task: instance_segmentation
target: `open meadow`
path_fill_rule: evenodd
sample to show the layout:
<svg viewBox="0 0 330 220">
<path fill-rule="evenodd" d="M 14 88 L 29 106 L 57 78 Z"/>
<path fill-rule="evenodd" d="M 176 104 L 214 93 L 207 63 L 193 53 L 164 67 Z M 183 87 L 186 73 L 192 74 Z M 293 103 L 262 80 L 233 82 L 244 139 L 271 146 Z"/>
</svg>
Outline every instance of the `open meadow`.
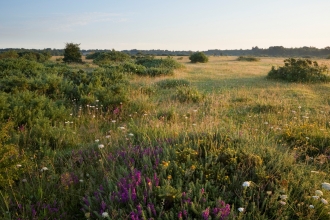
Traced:
<svg viewBox="0 0 330 220">
<path fill-rule="evenodd" d="M 43 64 L 30 61 L 1 61 L 0 112 L 2 119 L 0 125 L 0 152 L 4 155 L 0 162 L 0 219 L 200 219 L 204 220 L 211 219 L 330 219 L 330 178 L 329 174 L 330 146 L 330 83 L 292 83 L 267 79 L 267 75 L 273 66 L 283 66 L 284 58 L 262 57 L 256 62 L 238 61 L 232 56 L 209 57 L 209 63 L 190 63 L 188 57 L 161 58 L 173 60 L 181 65 L 171 74 L 150 76 L 139 74 L 139 67 L 126 63 L 121 66 L 100 66 L 90 60 L 83 64 L 63 64 L 55 57 Z M 330 59 L 315 59 L 318 63 L 330 67 Z"/>
</svg>

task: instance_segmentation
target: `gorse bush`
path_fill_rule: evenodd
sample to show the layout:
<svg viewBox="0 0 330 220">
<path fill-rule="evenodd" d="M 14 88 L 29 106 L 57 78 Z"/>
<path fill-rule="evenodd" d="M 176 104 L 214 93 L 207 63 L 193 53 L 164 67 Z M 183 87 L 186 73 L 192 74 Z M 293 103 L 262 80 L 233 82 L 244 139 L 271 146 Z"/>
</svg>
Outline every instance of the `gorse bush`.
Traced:
<svg viewBox="0 0 330 220">
<path fill-rule="evenodd" d="M 260 59 L 260 58 L 249 56 L 239 56 L 237 59 L 237 61 L 259 61 Z"/>
<path fill-rule="evenodd" d="M 195 53 L 194 53 L 189 56 L 189 60 L 193 63 L 207 63 L 208 61 L 208 57 L 202 52 L 197 52 Z"/>
<path fill-rule="evenodd" d="M 298 59 L 290 58 L 284 60 L 284 66 L 277 68 L 277 69 L 273 66 L 267 77 L 269 79 L 275 79 L 284 80 L 290 82 L 328 82 L 330 79 L 327 73 L 328 70 L 326 66 L 319 66 L 316 61 L 312 61 L 308 59 Z"/>
<path fill-rule="evenodd" d="M 95 53 L 88 56 L 86 57 L 89 59 L 93 59 L 93 61 L 94 63 L 99 65 L 108 64 L 114 63 L 127 61 L 131 59 L 129 55 L 125 53 L 113 50 L 110 52 Z"/>
</svg>

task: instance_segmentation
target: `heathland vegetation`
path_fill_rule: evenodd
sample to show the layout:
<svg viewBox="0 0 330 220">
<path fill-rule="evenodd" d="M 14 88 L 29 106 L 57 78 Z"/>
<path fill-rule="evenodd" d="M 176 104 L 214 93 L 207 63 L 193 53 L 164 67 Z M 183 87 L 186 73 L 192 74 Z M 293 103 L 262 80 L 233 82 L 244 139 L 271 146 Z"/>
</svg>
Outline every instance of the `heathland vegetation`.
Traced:
<svg viewBox="0 0 330 220">
<path fill-rule="evenodd" d="M 330 131 L 330 99 L 328 95 L 330 87 L 326 80 L 316 83 L 314 73 L 320 78 L 328 78 L 329 59 L 319 59 L 315 61 L 265 57 L 256 62 L 237 61 L 237 57 L 209 57 L 208 63 L 191 63 L 188 57 L 179 58 L 167 57 L 158 58 L 141 54 L 132 56 L 114 50 L 95 54 L 77 63 L 62 63 L 62 56 L 43 60 L 37 56 L 14 55 L 13 51 L 6 55 L 0 54 L 0 156 L 0 219 L 7 219 L 325 219 L 329 219 L 330 180 L 329 175 Z M 305 79 L 312 72 L 312 80 L 291 80 L 293 76 Z M 289 80 L 278 77 L 293 73 Z"/>
</svg>

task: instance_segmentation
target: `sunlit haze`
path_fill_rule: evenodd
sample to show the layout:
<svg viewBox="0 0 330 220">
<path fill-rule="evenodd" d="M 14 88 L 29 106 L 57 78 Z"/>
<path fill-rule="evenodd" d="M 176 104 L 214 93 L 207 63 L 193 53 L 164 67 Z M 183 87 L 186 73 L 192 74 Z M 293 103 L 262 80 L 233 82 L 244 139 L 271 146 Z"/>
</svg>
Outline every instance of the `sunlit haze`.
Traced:
<svg viewBox="0 0 330 220">
<path fill-rule="evenodd" d="M 31 1 L 21 0 L 9 0 L 0 2 L 1 13 L 0 18 L 0 48 L 22 48 L 33 49 L 55 48 L 59 49 L 64 48 L 66 42 L 80 43 L 81 49 L 109 49 L 122 50 L 137 49 L 146 50 L 150 49 L 175 50 L 240 49 L 250 49 L 255 46 L 266 48 L 273 46 L 296 47 L 311 46 L 319 48 L 330 46 L 330 30 L 329 26 L 330 16 L 330 0 L 309 1 L 305 0 L 280 0 L 276 1 L 254 0 L 234 0 L 230 1 L 218 0 L 199 1 L 191 0 L 173 0 L 161 1 L 149 0 L 133 1 L 123 0 L 119 1 L 105 0 L 86 1 L 86 0 L 55 1 L 35 0 Z"/>
</svg>

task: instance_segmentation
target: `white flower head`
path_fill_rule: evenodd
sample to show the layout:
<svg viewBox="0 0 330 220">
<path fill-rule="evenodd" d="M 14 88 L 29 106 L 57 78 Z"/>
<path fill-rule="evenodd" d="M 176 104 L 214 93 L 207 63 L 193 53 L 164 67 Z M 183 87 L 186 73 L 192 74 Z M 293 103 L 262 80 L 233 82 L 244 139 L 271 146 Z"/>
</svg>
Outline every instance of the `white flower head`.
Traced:
<svg viewBox="0 0 330 220">
<path fill-rule="evenodd" d="M 82 179 L 80 179 L 79 182 L 82 183 L 85 181 Z"/>
<path fill-rule="evenodd" d="M 49 169 L 47 167 L 43 167 L 41 170 L 41 172 L 47 171 Z"/>
<path fill-rule="evenodd" d="M 289 197 L 286 195 L 280 195 L 280 198 L 283 200 L 285 200 Z"/>
<path fill-rule="evenodd" d="M 245 188 L 250 187 L 251 183 L 251 181 L 246 181 L 244 182 L 243 182 L 242 186 Z"/>
<path fill-rule="evenodd" d="M 95 142 L 99 142 L 99 139 L 96 139 Z"/>
<path fill-rule="evenodd" d="M 132 137 L 135 135 L 132 133 L 127 134 Z"/>
<path fill-rule="evenodd" d="M 126 128 L 122 126 L 120 127 L 119 128 L 119 129 L 124 130 Z"/>
<path fill-rule="evenodd" d="M 316 196 L 323 196 L 323 192 L 320 190 L 316 190 L 315 193 Z"/>
<path fill-rule="evenodd" d="M 20 164 L 15 165 L 19 168 L 23 166 Z"/>
<path fill-rule="evenodd" d="M 320 200 L 323 204 L 327 205 L 328 203 L 328 201 L 323 198 Z"/>
<path fill-rule="evenodd" d="M 312 198 L 316 200 L 319 199 L 319 196 L 312 196 Z"/>
<path fill-rule="evenodd" d="M 240 212 L 244 212 L 244 208 L 243 207 L 239 207 L 241 208 L 238 208 L 239 213 Z"/>
<path fill-rule="evenodd" d="M 109 217 L 109 214 L 107 212 L 103 212 L 102 215 L 103 218 L 105 218 Z"/>
<path fill-rule="evenodd" d="M 322 184 L 322 188 L 328 190 L 330 190 L 330 183 L 325 182 L 323 183 Z"/>
<path fill-rule="evenodd" d="M 116 123 L 116 120 L 112 120 L 112 123 Z"/>
<path fill-rule="evenodd" d="M 99 144 L 98 147 L 99 149 L 103 149 L 104 147 L 104 145 L 103 144 Z"/>
<path fill-rule="evenodd" d="M 285 202 L 281 200 L 281 201 L 278 202 L 282 205 L 286 205 L 286 202 Z"/>
<path fill-rule="evenodd" d="M 314 206 L 313 205 L 309 205 L 309 208 L 314 209 Z"/>
<path fill-rule="evenodd" d="M 109 135 L 104 136 L 108 139 L 112 136 Z"/>
</svg>

